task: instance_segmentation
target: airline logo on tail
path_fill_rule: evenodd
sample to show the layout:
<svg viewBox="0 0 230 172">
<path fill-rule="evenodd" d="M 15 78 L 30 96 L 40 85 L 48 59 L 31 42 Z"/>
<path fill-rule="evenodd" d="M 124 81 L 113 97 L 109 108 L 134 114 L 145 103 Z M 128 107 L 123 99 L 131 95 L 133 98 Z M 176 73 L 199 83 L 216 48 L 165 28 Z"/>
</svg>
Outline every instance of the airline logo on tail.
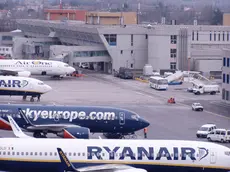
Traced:
<svg viewBox="0 0 230 172">
<path fill-rule="evenodd" d="M 28 81 L 24 80 L 20 81 L 21 80 L 0 80 L 0 87 L 8 87 L 9 89 L 9 87 L 13 88 L 11 87 L 15 88 L 19 88 L 24 87 L 28 85 Z"/>
<path fill-rule="evenodd" d="M 59 154 L 63 159 L 68 167 L 70 167 L 71 166 L 68 160 L 62 151 L 60 149 Z"/>
</svg>

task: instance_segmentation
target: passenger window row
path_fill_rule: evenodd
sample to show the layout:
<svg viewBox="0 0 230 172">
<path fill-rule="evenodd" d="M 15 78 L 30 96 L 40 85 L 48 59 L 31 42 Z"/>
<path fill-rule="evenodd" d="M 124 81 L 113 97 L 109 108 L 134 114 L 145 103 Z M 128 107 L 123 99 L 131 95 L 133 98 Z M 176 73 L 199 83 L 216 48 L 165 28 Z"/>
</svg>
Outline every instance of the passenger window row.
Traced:
<svg viewBox="0 0 230 172">
<path fill-rule="evenodd" d="M 1 152 L 0 150 L 0 155 L 10 155 L 17 156 L 15 155 L 20 156 L 18 155 L 25 156 L 57 156 L 57 152 L 48 152 L 50 153 L 46 152 L 45 153 L 39 152 L 13 152 L 15 151 L 11 152 L 10 151 L 6 152 L 6 151 Z M 78 153 L 75 152 L 71 153 L 73 152 L 66 153 L 65 151 L 65 155 L 68 156 L 85 156 L 85 153 Z M 163 153 L 161 157 L 169 157 L 169 154 L 167 153 Z M 101 156 L 99 155 L 105 156 L 105 153 L 97 153 L 97 156 Z M 115 156 L 118 157 L 118 154 L 120 158 L 122 155 L 122 153 L 116 153 Z M 171 154 L 171 157 L 178 157 L 178 154 Z M 192 154 L 188 154 L 190 153 L 186 154 L 183 156 L 187 156 L 191 157 Z M 153 154 L 147 154 L 147 158 L 148 157 L 151 155 L 151 156 L 155 156 Z M 95 156 L 95 153 L 92 153 L 91 156 Z M 142 157 L 145 157 L 146 155 L 143 153 Z M 159 155 L 161 154 L 157 154 L 157 157 L 161 156 Z M 198 157 L 199 157 L 199 154 L 195 155 Z M 88 153 L 88 156 L 90 156 L 90 153 Z M 131 155 L 134 156 L 136 156 L 136 154 Z M 180 154 L 180 157 L 182 157 L 182 154 Z M 111 156 L 114 154 L 110 153 Z M 127 156 L 125 153 L 124 156 Z M 194 157 L 195 157 L 194 153 L 193 156 Z M 137 155 L 140 156 L 140 154 Z"/>
</svg>

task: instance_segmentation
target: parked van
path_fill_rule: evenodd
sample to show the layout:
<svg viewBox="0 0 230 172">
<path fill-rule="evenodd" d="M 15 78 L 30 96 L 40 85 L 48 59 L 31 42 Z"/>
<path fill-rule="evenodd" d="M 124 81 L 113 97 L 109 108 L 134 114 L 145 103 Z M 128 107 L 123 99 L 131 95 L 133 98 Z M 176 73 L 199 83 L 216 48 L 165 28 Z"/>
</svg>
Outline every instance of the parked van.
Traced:
<svg viewBox="0 0 230 172">
<path fill-rule="evenodd" d="M 119 69 L 119 74 L 118 74 L 120 78 L 125 79 L 133 79 L 133 73 L 132 72 L 129 68 L 121 67 Z"/>
<path fill-rule="evenodd" d="M 207 138 L 207 135 L 215 129 L 217 129 L 217 128 L 215 124 L 213 124 L 207 123 L 209 124 L 202 125 L 199 130 L 198 130 L 196 134 L 197 138 Z"/>
<path fill-rule="evenodd" d="M 208 134 L 207 139 L 210 141 L 218 141 L 223 143 L 226 142 L 230 142 L 230 130 L 222 129 L 216 129 L 214 130 Z"/>
</svg>

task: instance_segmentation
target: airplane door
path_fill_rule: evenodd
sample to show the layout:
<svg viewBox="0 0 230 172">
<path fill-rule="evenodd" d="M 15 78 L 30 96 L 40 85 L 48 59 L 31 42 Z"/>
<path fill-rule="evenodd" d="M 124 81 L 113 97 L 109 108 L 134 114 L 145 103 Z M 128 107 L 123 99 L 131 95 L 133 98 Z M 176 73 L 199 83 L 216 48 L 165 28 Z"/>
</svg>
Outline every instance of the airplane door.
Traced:
<svg viewBox="0 0 230 172">
<path fill-rule="evenodd" d="M 119 123 L 120 125 L 124 125 L 125 123 L 125 113 L 121 112 L 119 114 Z"/>
<path fill-rule="evenodd" d="M 216 151 L 212 150 L 210 152 L 210 162 L 211 164 L 215 164 L 216 163 L 217 155 Z"/>
</svg>

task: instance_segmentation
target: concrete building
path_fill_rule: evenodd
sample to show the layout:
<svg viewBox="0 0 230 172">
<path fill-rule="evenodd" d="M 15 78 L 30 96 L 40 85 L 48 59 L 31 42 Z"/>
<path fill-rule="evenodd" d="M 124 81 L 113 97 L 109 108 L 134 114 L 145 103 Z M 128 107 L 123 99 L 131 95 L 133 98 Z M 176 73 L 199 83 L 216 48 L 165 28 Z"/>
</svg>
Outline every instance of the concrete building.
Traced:
<svg viewBox="0 0 230 172">
<path fill-rule="evenodd" d="M 72 20 L 85 21 L 86 19 L 86 12 L 88 11 L 83 10 L 67 9 L 45 9 L 44 12 L 46 17 L 44 17 L 48 20 L 64 20 L 64 19 L 68 20 Z"/>
<path fill-rule="evenodd" d="M 18 37 L 22 37 L 24 35 L 20 32 L 0 32 L 0 55 L 6 57 L 13 57 L 13 39 Z"/>
<path fill-rule="evenodd" d="M 230 26 L 230 13 L 224 13 L 223 16 L 223 25 L 226 26 Z"/>
<path fill-rule="evenodd" d="M 135 12 L 87 12 L 86 15 L 86 23 L 89 24 L 93 24 L 110 25 L 118 25 L 122 24 L 126 25 L 131 24 L 137 24 L 137 13 Z"/>
<path fill-rule="evenodd" d="M 230 103 L 230 49 L 224 49 L 223 52 L 223 59 L 222 76 L 222 100 L 227 103 Z"/>
<path fill-rule="evenodd" d="M 40 39 L 46 39 L 47 37 L 52 40 L 58 40 L 62 45 L 58 47 L 58 45 L 52 48 L 50 47 L 51 52 L 57 55 L 62 52 L 68 52 L 69 64 L 72 65 L 79 62 L 104 62 L 104 66 L 105 72 L 110 72 L 114 70 L 118 70 L 121 67 L 126 67 L 134 69 L 143 69 L 144 65 L 148 63 L 152 65 L 154 70 L 158 71 L 162 69 L 167 69 L 192 70 L 201 71 L 208 75 L 217 72 L 221 75 L 222 59 L 222 48 L 230 48 L 230 27 L 226 26 L 173 25 L 109 25 L 99 25 L 85 24 L 81 22 L 71 21 L 63 22 L 57 21 L 35 20 L 18 20 L 18 26 L 23 32 L 25 36 Z M 99 51 L 107 51 L 107 53 L 98 53 L 102 56 L 95 55 L 91 55 L 91 51 L 95 51 L 96 48 Z M 78 51 L 83 53 L 75 55 Z M 62 48 L 64 44 L 67 48 Z M 49 57 L 53 57 L 51 53 Z"/>
</svg>

